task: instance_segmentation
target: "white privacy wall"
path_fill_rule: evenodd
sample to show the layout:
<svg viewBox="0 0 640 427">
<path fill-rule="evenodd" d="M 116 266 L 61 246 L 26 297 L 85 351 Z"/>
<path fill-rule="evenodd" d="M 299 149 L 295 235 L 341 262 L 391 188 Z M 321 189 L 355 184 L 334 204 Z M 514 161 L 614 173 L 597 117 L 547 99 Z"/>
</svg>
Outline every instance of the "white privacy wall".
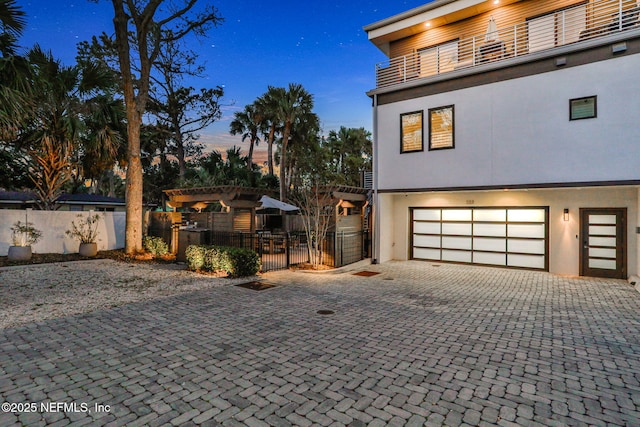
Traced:
<svg viewBox="0 0 640 427">
<path fill-rule="evenodd" d="M 78 222 L 82 220 L 78 215 L 85 217 L 96 212 L 49 211 L 33 210 L 0 210 L 0 256 L 7 256 L 8 248 L 12 245 L 11 236 L 11 228 L 17 221 L 33 223 L 34 227 L 42 232 L 42 239 L 31 247 L 34 253 L 78 253 L 79 242 L 65 235 L 65 231 L 71 228 L 72 221 Z M 98 250 L 107 250 L 123 248 L 125 236 L 125 212 L 100 212 L 101 218 L 98 228 Z"/>
<path fill-rule="evenodd" d="M 379 188 L 383 190 L 492 186 L 547 183 L 640 180 L 640 125 L 640 77 L 640 53 L 595 63 L 489 84 L 378 106 Z M 455 104 L 455 149 L 428 151 L 428 109 Z M 424 110 L 424 152 L 400 154 L 400 114 Z M 597 119 L 569 121 L 569 99 L 597 95 Z"/>
</svg>

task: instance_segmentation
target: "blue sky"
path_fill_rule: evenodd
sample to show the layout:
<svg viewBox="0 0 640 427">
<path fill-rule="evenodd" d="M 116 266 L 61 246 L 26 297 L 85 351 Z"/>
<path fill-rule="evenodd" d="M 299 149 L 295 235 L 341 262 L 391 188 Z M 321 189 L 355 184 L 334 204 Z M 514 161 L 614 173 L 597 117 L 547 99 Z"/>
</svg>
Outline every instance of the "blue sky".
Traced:
<svg viewBox="0 0 640 427">
<path fill-rule="evenodd" d="M 266 91 L 268 85 L 285 86 L 289 83 L 300 83 L 315 97 L 315 111 L 319 116 L 325 133 L 342 126 L 372 129 L 371 100 L 364 94 L 375 85 L 374 66 L 385 59 L 384 55 L 368 41 L 363 26 L 427 3 L 429 0 L 313 1 L 304 2 L 285 0 L 274 1 L 222 0 L 214 3 L 224 20 L 221 26 L 212 30 L 204 41 L 191 41 L 189 47 L 199 54 L 199 58 L 206 66 L 206 78 L 188 83 L 197 88 L 225 85 L 225 101 L 224 118 L 202 133 L 202 140 L 218 148 L 240 142 L 228 134 L 229 123 L 234 111 L 241 109 Z M 17 1 L 27 14 L 27 27 L 20 44 L 27 49 L 37 42 L 68 66 L 75 62 L 76 44 L 102 32 L 113 33 L 112 20 L 113 13 L 111 1 L 104 0 L 94 3 L 87 0 L 69 1 L 43 0 Z"/>
</svg>

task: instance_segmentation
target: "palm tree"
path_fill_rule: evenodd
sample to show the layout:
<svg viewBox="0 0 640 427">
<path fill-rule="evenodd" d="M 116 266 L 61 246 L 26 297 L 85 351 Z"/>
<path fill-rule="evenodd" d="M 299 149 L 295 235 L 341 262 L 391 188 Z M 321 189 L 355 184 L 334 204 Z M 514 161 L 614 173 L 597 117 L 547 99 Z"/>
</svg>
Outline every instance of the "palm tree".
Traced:
<svg viewBox="0 0 640 427">
<path fill-rule="evenodd" d="M 263 132 L 265 128 L 263 118 L 264 117 L 258 109 L 255 104 L 246 105 L 243 111 L 234 112 L 234 118 L 230 125 L 230 133 L 233 135 L 242 135 L 242 141 L 249 139 L 250 146 L 247 158 L 247 168 L 251 171 L 253 163 L 253 156 L 254 146 L 258 145 L 260 139 L 258 135 L 260 131 Z"/>
<path fill-rule="evenodd" d="M 0 122 L 2 139 L 9 139 L 14 133 L 16 126 L 30 108 L 28 96 L 30 89 L 29 80 L 30 72 L 27 60 L 23 57 L 16 55 L 16 41 L 23 32 L 26 25 L 25 14 L 14 0 L 0 0 Z"/>
<path fill-rule="evenodd" d="M 117 145 L 120 140 L 120 134 L 117 130 L 118 124 L 108 124 L 112 120 L 119 122 L 117 111 L 112 111 L 118 104 L 109 104 L 100 92 L 102 88 L 111 86 L 111 75 L 103 73 L 99 66 L 68 67 L 55 60 L 50 52 L 44 52 L 37 46 L 28 52 L 27 57 L 32 68 L 32 92 L 33 110 L 21 124 L 17 132 L 18 138 L 15 142 L 26 149 L 31 159 L 32 179 L 40 200 L 39 205 L 44 209 L 53 209 L 55 199 L 59 196 L 63 185 L 72 178 L 73 155 L 81 145 L 83 151 L 99 152 L 98 145 L 110 153 L 117 151 Z"/>
<path fill-rule="evenodd" d="M 311 94 L 306 91 L 302 85 L 298 84 L 290 83 L 288 89 L 285 91 L 284 96 L 278 99 L 277 112 L 277 117 L 282 121 L 283 125 L 280 160 L 280 201 L 286 201 L 287 197 L 287 182 L 286 178 L 287 168 L 287 149 L 293 126 L 297 117 L 301 117 L 312 112 L 313 106 L 313 98 Z"/>
<path fill-rule="evenodd" d="M 279 100 L 284 98 L 286 92 L 284 88 L 269 86 L 267 92 L 256 100 L 254 104 L 262 117 L 265 128 L 265 130 L 268 129 L 268 134 L 265 136 L 267 140 L 267 150 L 268 172 L 269 175 L 274 175 L 274 168 L 273 163 L 274 159 L 273 152 L 273 145 L 275 141 L 275 135 L 280 131 L 282 122 L 278 115 L 279 111 L 278 110 Z"/>
<path fill-rule="evenodd" d="M 15 0 L 0 0 L 0 52 L 3 57 L 15 55 L 16 41 L 18 37 L 22 34 L 26 25 L 25 14 L 17 4 Z"/>
</svg>

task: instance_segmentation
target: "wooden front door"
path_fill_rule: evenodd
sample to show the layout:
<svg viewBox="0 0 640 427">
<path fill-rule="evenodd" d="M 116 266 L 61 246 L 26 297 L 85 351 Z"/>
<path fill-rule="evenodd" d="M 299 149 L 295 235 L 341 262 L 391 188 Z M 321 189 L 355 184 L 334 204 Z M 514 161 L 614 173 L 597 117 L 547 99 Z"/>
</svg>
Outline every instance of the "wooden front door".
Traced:
<svg viewBox="0 0 640 427">
<path fill-rule="evenodd" d="M 626 273 L 626 208 L 586 208 L 580 209 L 581 227 L 580 241 L 582 245 L 580 259 L 580 267 L 581 275 L 587 276 L 626 279 Z"/>
</svg>

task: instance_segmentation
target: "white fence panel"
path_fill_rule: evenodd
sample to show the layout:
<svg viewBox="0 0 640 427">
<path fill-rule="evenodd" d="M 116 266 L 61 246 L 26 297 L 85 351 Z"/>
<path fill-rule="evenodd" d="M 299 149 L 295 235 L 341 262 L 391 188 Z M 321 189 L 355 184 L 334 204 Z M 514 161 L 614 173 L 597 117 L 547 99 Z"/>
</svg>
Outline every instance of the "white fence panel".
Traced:
<svg viewBox="0 0 640 427">
<path fill-rule="evenodd" d="M 34 227 L 42 232 L 42 239 L 32 247 L 34 253 L 78 253 L 79 241 L 66 236 L 65 231 L 71 228 L 72 221 L 79 222 L 78 213 L 85 217 L 96 212 L 53 211 L 0 209 L 0 256 L 7 256 L 8 248 L 12 245 L 11 234 L 11 228 L 17 221 L 33 223 Z M 98 228 L 98 250 L 108 250 L 124 248 L 126 212 L 98 212 L 101 216 Z"/>
</svg>

